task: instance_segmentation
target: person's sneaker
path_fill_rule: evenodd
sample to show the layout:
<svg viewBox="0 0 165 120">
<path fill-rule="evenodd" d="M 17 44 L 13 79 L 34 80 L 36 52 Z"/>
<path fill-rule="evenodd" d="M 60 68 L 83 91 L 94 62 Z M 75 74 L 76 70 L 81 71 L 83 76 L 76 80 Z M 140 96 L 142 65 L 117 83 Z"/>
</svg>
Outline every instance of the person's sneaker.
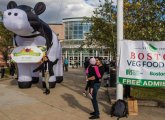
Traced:
<svg viewBox="0 0 165 120">
<path fill-rule="evenodd" d="M 97 116 L 93 116 L 89 117 L 89 119 L 99 119 L 101 117 Z"/>
<path fill-rule="evenodd" d="M 50 90 L 48 89 L 46 89 L 43 93 L 47 95 L 50 94 Z"/>
<path fill-rule="evenodd" d="M 46 91 L 46 95 L 50 94 L 50 90 L 48 88 Z"/>
<path fill-rule="evenodd" d="M 95 115 L 95 112 L 91 112 L 90 115 Z"/>
<path fill-rule="evenodd" d="M 87 97 L 85 96 L 87 96 L 85 91 L 84 93 L 83 91 L 83 96 Z"/>
<path fill-rule="evenodd" d="M 93 99 L 92 94 L 90 92 L 88 95 L 90 98 L 91 99 Z"/>
<path fill-rule="evenodd" d="M 103 86 L 105 87 L 109 87 L 109 85 L 107 84 L 105 85 Z"/>
</svg>

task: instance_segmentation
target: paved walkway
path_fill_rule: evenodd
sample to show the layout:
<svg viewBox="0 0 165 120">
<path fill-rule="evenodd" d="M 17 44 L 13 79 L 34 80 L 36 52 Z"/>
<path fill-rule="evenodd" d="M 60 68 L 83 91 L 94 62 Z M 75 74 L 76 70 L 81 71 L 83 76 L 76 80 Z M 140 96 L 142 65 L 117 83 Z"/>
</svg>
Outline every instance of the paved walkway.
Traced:
<svg viewBox="0 0 165 120">
<path fill-rule="evenodd" d="M 11 79 L 7 80 L 0 80 L 0 120 L 88 120 L 89 115 L 88 113 L 92 111 L 92 108 L 91 103 L 89 98 L 82 96 L 82 91 L 85 85 L 83 81 L 85 77 L 83 75 L 83 70 L 81 69 L 69 69 L 69 72 L 64 73 L 65 77 L 63 78 L 65 79 L 63 83 L 59 84 L 56 85 L 56 88 L 52 89 L 51 90 L 51 94 L 46 96 L 42 93 L 42 89 L 40 83 L 38 84 L 33 85 L 32 88 L 28 89 L 19 89 L 17 86 L 16 80 Z M 137 116 L 130 116 L 127 118 L 123 118 L 123 120 L 164 120 L 165 116 L 165 109 L 161 108 L 153 107 L 140 107 L 139 110 L 139 115 Z M 106 88 L 102 87 L 101 88 L 99 92 L 98 98 L 100 110 L 101 113 L 100 120 L 116 120 L 116 118 L 115 117 L 111 118 L 109 114 L 110 110 L 110 104 L 108 100 L 108 98 L 106 94 Z"/>
</svg>

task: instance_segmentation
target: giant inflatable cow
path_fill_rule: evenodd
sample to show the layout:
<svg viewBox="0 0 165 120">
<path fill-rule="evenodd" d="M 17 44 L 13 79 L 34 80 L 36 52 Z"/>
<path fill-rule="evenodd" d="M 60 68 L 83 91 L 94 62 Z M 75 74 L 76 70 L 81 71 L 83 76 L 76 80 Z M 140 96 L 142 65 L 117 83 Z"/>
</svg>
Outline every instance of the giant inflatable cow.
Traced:
<svg viewBox="0 0 165 120">
<path fill-rule="evenodd" d="M 5 11 L 4 12 L 3 19 L 3 23 L 6 28 L 14 33 L 14 43 L 17 47 L 24 46 L 46 46 L 47 50 L 46 51 L 46 55 L 48 56 L 49 60 L 53 62 L 54 61 L 58 59 L 58 60 L 57 64 L 53 66 L 54 74 L 55 75 L 50 76 L 49 81 L 50 86 L 51 88 L 55 87 L 56 83 L 58 82 L 62 82 L 63 78 L 62 62 L 61 55 L 61 47 L 60 42 L 59 42 L 55 33 L 53 33 L 49 26 L 37 16 L 41 14 L 45 11 L 46 7 L 44 3 L 42 2 L 37 3 L 34 8 L 24 5 L 20 5 L 18 6 L 14 1 L 10 1 L 7 6 L 7 10 Z M 30 88 L 32 83 L 37 83 L 39 80 L 39 72 L 36 73 L 32 72 L 38 65 L 38 63 L 25 63 L 21 62 L 23 63 L 17 63 L 18 69 L 18 86 L 21 88 Z"/>
</svg>

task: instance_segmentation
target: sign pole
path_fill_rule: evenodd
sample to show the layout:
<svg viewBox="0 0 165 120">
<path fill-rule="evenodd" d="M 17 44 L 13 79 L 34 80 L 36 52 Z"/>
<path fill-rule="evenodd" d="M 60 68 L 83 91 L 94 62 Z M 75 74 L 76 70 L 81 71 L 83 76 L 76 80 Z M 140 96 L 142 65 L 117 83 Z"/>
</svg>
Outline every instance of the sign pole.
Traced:
<svg viewBox="0 0 165 120">
<path fill-rule="evenodd" d="M 119 99 L 123 99 L 123 85 L 119 83 L 119 64 L 120 50 L 120 43 L 123 39 L 123 0 L 118 0 L 117 3 L 117 97 L 116 95 L 117 100 Z"/>
</svg>

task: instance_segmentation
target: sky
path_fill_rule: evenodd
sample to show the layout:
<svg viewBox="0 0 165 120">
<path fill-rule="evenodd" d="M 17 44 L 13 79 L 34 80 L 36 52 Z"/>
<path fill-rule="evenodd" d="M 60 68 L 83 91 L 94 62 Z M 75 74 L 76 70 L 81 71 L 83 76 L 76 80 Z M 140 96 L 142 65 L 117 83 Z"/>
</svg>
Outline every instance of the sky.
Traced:
<svg viewBox="0 0 165 120">
<path fill-rule="evenodd" d="M 93 13 L 94 9 L 101 3 L 102 5 L 104 2 L 104 0 L 12 0 L 14 1 L 18 4 L 16 5 L 27 5 L 32 7 L 33 9 L 37 2 L 44 2 L 46 4 L 46 8 L 45 12 L 40 15 L 39 17 L 44 21 L 48 23 L 54 23 L 52 24 L 62 23 L 62 19 L 64 18 L 77 17 L 82 17 L 86 16 L 90 17 Z M 0 0 L 0 11 L 5 11 L 7 9 L 6 7 L 9 1 L 12 1 L 10 0 Z M 116 1 L 118 0 L 111 0 L 115 2 L 113 3 L 116 4 Z"/>
</svg>

